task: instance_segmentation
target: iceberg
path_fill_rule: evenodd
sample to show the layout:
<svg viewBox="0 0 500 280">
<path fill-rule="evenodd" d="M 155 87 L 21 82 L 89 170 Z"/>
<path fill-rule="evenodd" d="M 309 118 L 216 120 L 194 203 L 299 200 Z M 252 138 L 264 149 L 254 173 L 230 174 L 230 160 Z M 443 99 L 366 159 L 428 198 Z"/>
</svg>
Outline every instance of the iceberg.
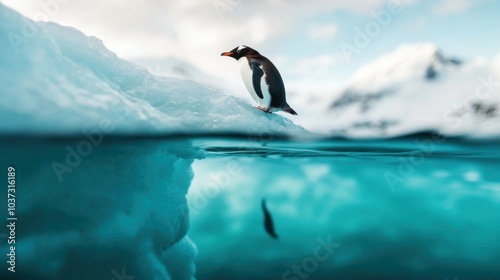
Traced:
<svg viewBox="0 0 500 280">
<path fill-rule="evenodd" d="M 7 133 L 53 133 L 62 134 L 79 133 L 83 130 L 100 128 L 103 122 L 111 126 L 113 133 L 183 133 L 187 134 L 206 133 L 223 133 L 234 132 L 248 134 L 270 133 L 291 135 L 307 133 L 303 128 L 293 124 L 290 120 L 275 114 L 263 114 L 241 100 L 224 94 L 217 90 L 187 79 L 155 76 L 146 69 L 119 58 L 105 47 L 102 41 L 97 38 L 85 36 L 82 32 L 70 27 L 64 27 L 51 22 L 34 22 L 21 16 L 5 6 L 1 6 L 2 25 L 0 31 L 3 37 L 9 39 L 0 41 L 0 48 L 4 51 L 0 54 L 1 74 L 5 82 L 1 90 L 3 97 L 0 101 L 0 118 L 12 120 L 0 123 L 0 131 Z"/>
<path fill-rule="evenodd" d="M 196 247 L 186 234 L 189 227 L 189 212 L 186 195 L 193 176 L 192 163 L 205 155 L 186 140 L 157 141 L 154 137 L 173 134 L 232 133 L 259 135 L 283 135 L 292 136 L 309 135 L 305 129 L 276 114 L 266 114 L 235 98 L 191 80 L 153 75 L 146 69 L 119 58 L 97 38 L 87 36 L 76 29 L 49 22 L 35 22 L 0 4 L 0 35 L 8 40 L 0 40 L 0 74 L 2 78 L 0 105 L 0 152 L 4 161 L 15 169 L 18 175 L 16 215 L 17 219 L 14 268 L 15 274 L 3 269 L 0 273 L 2 279 L 179 279 L 194 279 Z M 0 242 L 1 252 L 9 252 L 10 244 Z M 6 200 L 2 200 L 0 207 L 7 210 Z M 4 265 L 9 256 L 2 254 Z M 7 212 L 0 216 L 6 221 Z"/>
</svg>

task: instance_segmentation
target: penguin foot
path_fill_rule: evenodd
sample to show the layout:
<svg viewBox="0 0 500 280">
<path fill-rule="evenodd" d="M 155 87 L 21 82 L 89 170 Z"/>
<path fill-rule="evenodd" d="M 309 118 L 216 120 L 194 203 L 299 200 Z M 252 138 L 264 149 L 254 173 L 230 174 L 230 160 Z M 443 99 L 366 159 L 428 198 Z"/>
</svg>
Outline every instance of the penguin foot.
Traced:
<svg viewBox="0 0 500 280">
<path fill-rule="evenodd" d="M 270 110 L 266 108 L 261 106 L 257 106 L 256 108 L 262 111 L 268 113 L 272 113 L 269 111 Z"/>
</svg>

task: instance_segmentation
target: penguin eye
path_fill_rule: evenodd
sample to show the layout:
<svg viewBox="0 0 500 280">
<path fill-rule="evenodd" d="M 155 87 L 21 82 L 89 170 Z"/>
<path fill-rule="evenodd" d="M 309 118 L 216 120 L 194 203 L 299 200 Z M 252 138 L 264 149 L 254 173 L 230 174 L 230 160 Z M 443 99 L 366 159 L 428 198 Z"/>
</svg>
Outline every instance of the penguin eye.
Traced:
<svg viewBox="0 0 500 280">
<path fill-rule="evenodd" d="M 245 46 L 241 45 L 237 48 L 237 53 L 238 53 L 242 52 L 240 51 L 246 48 Z"/>
</svg>

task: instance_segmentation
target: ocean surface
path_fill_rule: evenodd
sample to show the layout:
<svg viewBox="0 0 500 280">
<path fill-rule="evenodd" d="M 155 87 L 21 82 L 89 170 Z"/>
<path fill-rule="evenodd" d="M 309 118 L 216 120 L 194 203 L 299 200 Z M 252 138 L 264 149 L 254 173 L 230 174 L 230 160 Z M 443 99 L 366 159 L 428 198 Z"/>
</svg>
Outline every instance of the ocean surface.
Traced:
<svg viewBox="0 0 500 280">
<path fill-rule="evenodd" d="M 60 234 L 71 229 L 92 228 L 93 222 L 83 226 L 91 213 L 104 217 L 115 201 L 131 201 L 130 189 L 146 189 L 151 182 L 163 183 L 168 197 L 170 185 L 185 181 L 189 211 L 189 223 L 187 233 L 197 250 L 195 261 L 197 279 L 493 279 L 500 279 L 500 142 L 496 140 L 471 140 L 441 137 L 428 132 L 394 139 L 376 140 L 352 140 L 344 139 L 296 140 L 268 135 L 151 137 L 110 135 L 96 145 L 85 147 L 79 138 L 53 137 L 5 137 L 0 140 L 1 168 L 7 170 L 7 166 L 15 166 L 19 193 L 17 200 L 19 223 L 17 230 L 19 278 L 45 279 L 43 272 L 59 268 L 53 261 L 43 265 L 45 270 L 22 271 L 22 265 L 31 266 L 37 258 L 56 256 L 68 267 L 86 267 L 90 271 L 100 268 L 107 273 L 95 279 L 116 279 L 111 272 L 120 266 L 90 253 L 84 257 L 61 252 L 67 247 L 75 249 L 75 242 L 64 243 Z M 278 239 L 271 238 L 264 229 L 261 200 L 266 199 L 268 209 L 272 216 Z M 54 168 L 54 162 L 67 163 L 71 148 L 80 155 L 80 163 L 69 166 L 71 173 Z M 96 250 L 111 251 L 100 238 L 104 235 L 93 235 L 87 245 Z M 144 154 L 176 154 L 177 161 L 162 161 L 163 169 L 156 169 L 160 162 Z M 37 242 L 42 242 L 44 235 L 53 244 L 61 242 L 60 250 L 44 251 Z M 69 208 L 82 212 L 77 221 L 58 212 Z M 96 197 L 117 190 L 121 196 L 100 201 Z M 132 276 L 138 267 L 124 259 L 124 265 Z M 55 273 L 62 279 L 75 276 L 70 270 Z M 80 192 L 73 198 L 78 185 L 90 188 L 92 193 Z M 73 204 L 87 199 L 94 202 L 78 208 Z M 98 267 L 84 264 L 98 259 Z M 37 215 L 30 214 L 34 205 L 38 205 Z M 115 255 L 124 255 L 125 244 Z M 64 201 L 72 200 L 73 205 L 66 205 Z M 1 242 L 2 256 L 6 245 Z M 24 260 L 22 255 L 34 258 Z"/>
</svg>

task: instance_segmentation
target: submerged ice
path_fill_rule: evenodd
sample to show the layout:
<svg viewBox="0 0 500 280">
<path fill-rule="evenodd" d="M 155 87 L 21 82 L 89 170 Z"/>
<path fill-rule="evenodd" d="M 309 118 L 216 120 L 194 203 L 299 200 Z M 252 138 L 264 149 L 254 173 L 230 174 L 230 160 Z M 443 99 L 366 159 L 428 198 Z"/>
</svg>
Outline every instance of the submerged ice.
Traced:
<svg viewBox="0 0 500 280">
<path fill-rule="evenodd" d="M 200 156 L 185 143 L 131 142 L 123 144 L 103 144 L 93 147 L 93 152 L 88 154 L 70 154 L 69 150 L 75 149 L 87 140 L 78 140 L 44 144 L 36 141 L 20 144 L 9 142 L 9 148 L 4 141 L 0 147 L 3 160 L 15 164 L 19 180 L 16 195 L 18 203 L 17 210 L 18 221 L 16 250 L 17 254 L 17 270 L 15 274 L 7 274 L 3 269 L 0 273 L 3 279 L 113 279 L 113 275 L 123 271 L 140 279 L 191 279 L 194 274 L 194 259 L 196 248 L 186 235 L 189 225 L 189 213 L 185 196 L 193 176 L 191 165 L 194 158 Z M 68 172 L 58 177 L 53 163 L 63 164 Z M 8 244 L 0 243 L 1 252 L 6 251 Z"/>
</svg>

